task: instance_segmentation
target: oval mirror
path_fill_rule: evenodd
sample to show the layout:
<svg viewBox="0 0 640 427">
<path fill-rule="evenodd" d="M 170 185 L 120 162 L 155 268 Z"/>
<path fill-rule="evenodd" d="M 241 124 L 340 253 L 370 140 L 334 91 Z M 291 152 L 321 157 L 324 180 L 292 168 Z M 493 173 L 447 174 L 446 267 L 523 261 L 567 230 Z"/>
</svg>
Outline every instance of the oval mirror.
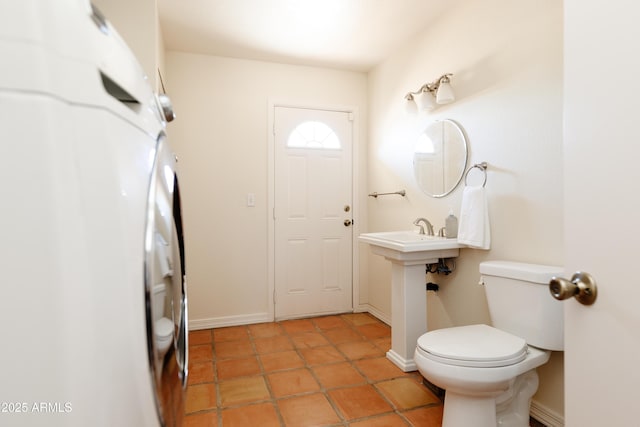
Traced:
<svg viewBox="0 0 640 427">
<path fill-rule="evenodd" d="M 431 123 L 420 135 L 416 144 L 413 161 L 414 173 L 418 186 L 429 196 L 437 198 L 443 197 L 451 193 L 461 181 L 467 166 L 467 142 L 462 128 L 452 120 L 446 119 Z"/>
</svg>

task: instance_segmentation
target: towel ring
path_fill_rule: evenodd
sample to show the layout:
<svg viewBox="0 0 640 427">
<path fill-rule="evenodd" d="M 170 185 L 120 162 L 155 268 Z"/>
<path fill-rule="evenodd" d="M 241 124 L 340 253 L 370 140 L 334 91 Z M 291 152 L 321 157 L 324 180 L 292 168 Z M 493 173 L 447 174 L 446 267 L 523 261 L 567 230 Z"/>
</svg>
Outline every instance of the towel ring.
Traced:
<svg viewBox="0 0 640 427">
<path fill-rule="evenodd" d="M 484 180 L 481 187 L 485 187 L 487 180 L 487 173 L 486 171 L 488 166 L 487 162 L 483 162 L 481 163 L 475 164 L 469 168 L 465 174 L 465 186 L 467 186 L 467 178 L 470 172 L 475 168 L 477 168 L 483 171 L 484 175 Z"/>
</svg>

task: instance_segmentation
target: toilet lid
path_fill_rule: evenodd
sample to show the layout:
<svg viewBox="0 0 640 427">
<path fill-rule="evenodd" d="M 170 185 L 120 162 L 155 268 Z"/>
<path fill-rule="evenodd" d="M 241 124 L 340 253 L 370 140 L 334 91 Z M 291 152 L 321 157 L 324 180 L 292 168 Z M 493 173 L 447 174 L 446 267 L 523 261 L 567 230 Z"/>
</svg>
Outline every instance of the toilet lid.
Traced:
<svg viewBox="0 0 640 427">
<path fill-rule="evenodd" d="M 442 363 L 459 366 L 476 367 L 497 367 L 510 365 L 523 361 L 527 354 L 527 342 L 521 338 L 487 325 L 473 325 L 435 330 L 422 335 L 418 340 L 418 346 L 425 356 Z"/>
<path fill-rule="evenodd" d="M 155 321 L 154 328 L 154 333 L 156 337 L 161 338 L 167 338 L 173 335 L 174 325 L 172 321 L 166 317 L 163 317 Z"/>
</svg>

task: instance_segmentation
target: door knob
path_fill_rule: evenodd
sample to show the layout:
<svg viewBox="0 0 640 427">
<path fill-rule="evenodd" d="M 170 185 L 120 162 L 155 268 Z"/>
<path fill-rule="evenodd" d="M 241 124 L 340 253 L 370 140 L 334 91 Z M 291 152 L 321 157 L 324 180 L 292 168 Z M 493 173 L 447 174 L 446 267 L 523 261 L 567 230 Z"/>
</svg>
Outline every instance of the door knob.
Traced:
<svg viewBox="0 0 640 427">
<path fill-rule="evenodd" d="M 590 305 L 595 302 L 597 295 L 597 289 L 596 282 L 590 274 L 583 272 L 577 272 L 572 276 L 571 281 L 563 278 L 553 277 L 549 283 L 549 289 L 553 297 L 559 300 L 564 300 L 574 296 L 582 305 Z"/>
<path fill-rule="evenodd" d="M 344 222 L 343 221 L 345 227 L 347 227 L 351 225 L 352 223 L 353 222 L 349 219 L 345 219 Z"/>
</svg>

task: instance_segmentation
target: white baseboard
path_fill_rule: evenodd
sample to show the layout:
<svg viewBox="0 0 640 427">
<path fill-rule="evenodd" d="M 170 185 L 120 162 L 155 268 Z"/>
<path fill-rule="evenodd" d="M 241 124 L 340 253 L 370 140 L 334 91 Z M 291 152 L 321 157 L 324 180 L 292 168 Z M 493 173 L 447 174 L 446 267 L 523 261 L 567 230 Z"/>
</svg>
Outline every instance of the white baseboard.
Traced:
<svg viewBox="0 0 640 427">
<path fill-rule="evenodd" d="M 253 314 L 239 315 L 199 319 L 194 319 L 189 321 L 189 330 L 198 330 L 251 324 L 274 321 L 273 320 L 268 313 L 255 313 Z M 390 326 L 391 324 L 391 320 L 389 316 L 373 307 L 367 304 L 362 304 L 355 308 L 353 312 L 367 312 L 380 320 Z"/>
<path fill-rule="evenodd" d="M 533 400 L 530 407 L 530 415 L 537 420 L 544 424 L 548 427 L 562 427 L 565 425 L 564 418 L 561 414 L 559 414 L 545 406 Z"/>
<path fill-rule="evenodd" d="M 268 313 L 253 313 L 255 314 L 239 315 L 203 319 L 189 320 L 189 330 L 194 330 L 209 329 L 223 327 L 243 325 L 267 322 L 273 321 Z"/>
<path fill-rule="evenodd" d="M 353 308 L 353 312 L 356 313 L 369 312 L 369 305 L 367 304 L 359 304 L 359 305 Z"/>
<path fill-rule="evenodd" d="M 406 359 L 401 356 L 393 350 L 391 348 L 386 354 L 387 359 L 388 359 L 404 372 L 411 372 L 417 370 L 417 365 L 413 359 Z"/>
<path fill-rule="evenodd" d="M 365 309 L 361 310 L 369 313 L 383 322 L 388 325 L 391 326 L 391 319 L 388 315 L 373 307 L 367 304 L 365 305 L 360 306 Z"/>
</svg>

